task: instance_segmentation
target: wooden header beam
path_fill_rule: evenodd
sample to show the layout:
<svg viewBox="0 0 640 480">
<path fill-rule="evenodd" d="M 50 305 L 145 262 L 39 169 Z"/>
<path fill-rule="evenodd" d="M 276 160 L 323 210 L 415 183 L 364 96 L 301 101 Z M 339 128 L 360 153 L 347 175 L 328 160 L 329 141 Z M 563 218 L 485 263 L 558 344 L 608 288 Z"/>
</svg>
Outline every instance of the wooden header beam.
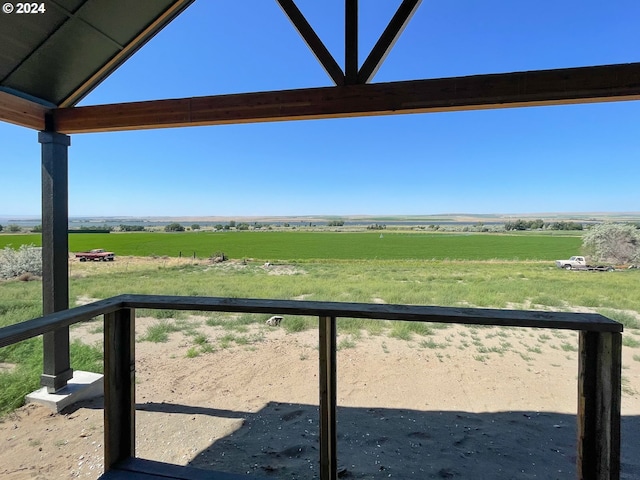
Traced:
<svg viewBox="0 0 640 480">
<path fill-rule="evenodd" d="M 0 121 L 5 121 L 17 125 L 34 129 L 40 131 L 45 130 L 45 116 L 50 110 L 46 107 L 37 103 L 30 101 L 8 93 L 0 91 Z"/>
<path fill-rule="evenodd" d="M 56 131 L 66 134 L 177 127 L 354 117 L 360 116 L 439 112 L 588 103 L 611 101 L 640 100 L 640 63 L 472 76 L 387 83 L 354 85 L 294 90 L 202 97 L 56 109 L 53 113 L 53 125 Z"/>
</svg>

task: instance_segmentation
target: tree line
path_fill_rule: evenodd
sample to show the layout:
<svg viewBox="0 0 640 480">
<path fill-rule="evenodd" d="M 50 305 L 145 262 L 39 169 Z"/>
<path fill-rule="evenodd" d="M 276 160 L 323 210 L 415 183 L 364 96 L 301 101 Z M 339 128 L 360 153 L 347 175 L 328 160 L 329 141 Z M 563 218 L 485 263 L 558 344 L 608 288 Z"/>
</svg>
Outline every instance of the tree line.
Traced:
<svg viewBox="0 0 640 480">
<path fill-rule="evenodd" d="M 584 230 L 583 224 L 578 222 L 568 221 L 545 222 L 544 220 L 540 219 L 528 220 L 518 219 L 514 221 L 507 221 L 504 226 L 506 231 L 511 231 L 538 230 L 542 229 L 555 230 Z"/>
</svg>

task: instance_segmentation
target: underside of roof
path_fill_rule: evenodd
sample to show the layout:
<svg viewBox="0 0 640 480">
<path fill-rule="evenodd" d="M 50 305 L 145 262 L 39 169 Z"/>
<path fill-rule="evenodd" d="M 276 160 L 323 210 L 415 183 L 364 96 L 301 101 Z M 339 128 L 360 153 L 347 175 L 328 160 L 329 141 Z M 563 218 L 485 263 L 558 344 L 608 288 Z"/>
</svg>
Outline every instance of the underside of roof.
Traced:
<svg viewBox="0 0 640 480">
<path fill-rule="evenodd" d="M 358 0 L 345 0 L 345 70 L 339 66 L 299 10 L 294 0 L 275 0 L 336 85 L 331 87 L 212 96 L 82 107 L 74 107 L 79 101 L 195 0 L 50 0 L 41 3 L 4 3 L 12 8 L 27 5 L 41 7 L 45 11 L 0 13 L 0 120 L 38 130 L 49 130 L 67 134 L 141 129 L 411 113 L 420 113 L 629 100 L 640 100 L 640 63 L 479 75 L 464 77 L 418 79 L 411 81 L 370 84 L 371 80 L 422 0 L 404 0 L 362 66 L 358 66 Z"/>
<path fill-rule="evenodd" d="M 48 106 L 73 106 L 194 0 L 49 0 L 45 2 L 14 4 L 12 13 L 0 13 L 0 90 Z M 30 13 L 25 12 L 35 6 L 40 10 Z"/>
</svg>

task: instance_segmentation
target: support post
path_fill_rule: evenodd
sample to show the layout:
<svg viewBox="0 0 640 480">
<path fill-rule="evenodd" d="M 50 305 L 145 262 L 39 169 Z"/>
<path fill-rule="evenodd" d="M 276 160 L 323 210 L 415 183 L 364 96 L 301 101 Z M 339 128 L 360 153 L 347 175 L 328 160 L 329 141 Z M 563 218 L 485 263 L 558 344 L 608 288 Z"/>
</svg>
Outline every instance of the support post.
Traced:
<svg viewBox="0 0 640 480">
<path fill-rule="evenodd" d="M 319 352 L 320 430 L 320 480 L 337 480 L 337 434 L 336 429 L 337 395 L 336 344 L 336 317 L 320 316 L 319 321 Z"/>
<path fill-rule="evenodd" d="M 578 480 L 618 480 L 620 476 L 620 418 L 621 396 L 621 353 L 622 349 L 621 334 L 617 332 L 593 332 L 581 331 L 580 338 L 578 389 L 578 447 L 577 468 Z"/>
<path fill-rule="evenodd" d="M 42 184 L 42 215 L 43 313 L 47 314 L 67 309 L 69 305 L 68 264 L 68 148 L 70 144 L 70 137 L 56 132 L 45 131 L 39 132 L 38 140 L 41 144 Z M 65 327 L 43 335 L 44 350 L 43 355 L 43 373 L 41 377 L 41 385 L 47 388 L 48 393 L 53 393 L 64 387 L 74 374 L 70 367 L 69 328 Z"/>
<path fill-rule="evenodd" d="M 135 456 L 135 326 L 133 309 L 121 309 L 109 314 L 104 314 L 104 369 L 105 373 L 104 386 L 104 451 L 105 471 L 109 470 L 118 462 Z"/>
</svg>

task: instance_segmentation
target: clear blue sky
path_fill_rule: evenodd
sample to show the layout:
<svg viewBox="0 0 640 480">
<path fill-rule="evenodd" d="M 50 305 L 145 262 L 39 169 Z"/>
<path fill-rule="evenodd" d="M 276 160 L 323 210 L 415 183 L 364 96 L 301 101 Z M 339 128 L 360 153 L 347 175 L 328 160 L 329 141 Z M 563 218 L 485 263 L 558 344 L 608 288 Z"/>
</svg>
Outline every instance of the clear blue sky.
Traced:
<svg viewBox="0 0 640 480">
<path fill-rule="evenodd" d="M 72 216 L 204 216 L 490 213 L 640 211 L 640 102 L 617 103 L 398 116 L 74 135 L 69 153 L 69 211 Z M 631 62 L 640 61 L 640 4 L 637 0 L 497 1 L 424 1 L 373 81 L 377 82 Z M 224 1 L 199 0 L 83 100 L 82 105 L 256 91 L 326 86 L 331 82 L 274 0 Z M 34 131 L 2 123 L 0 127 L 0 215 L 40 215 L 40 146 Z M 297 0 L 299 6 L 339 63 L 343 65 L 343 0 Z M 360 53 L 362 61 L 401 1 L 397 0 L 360 0 Z"/>
</svg>

